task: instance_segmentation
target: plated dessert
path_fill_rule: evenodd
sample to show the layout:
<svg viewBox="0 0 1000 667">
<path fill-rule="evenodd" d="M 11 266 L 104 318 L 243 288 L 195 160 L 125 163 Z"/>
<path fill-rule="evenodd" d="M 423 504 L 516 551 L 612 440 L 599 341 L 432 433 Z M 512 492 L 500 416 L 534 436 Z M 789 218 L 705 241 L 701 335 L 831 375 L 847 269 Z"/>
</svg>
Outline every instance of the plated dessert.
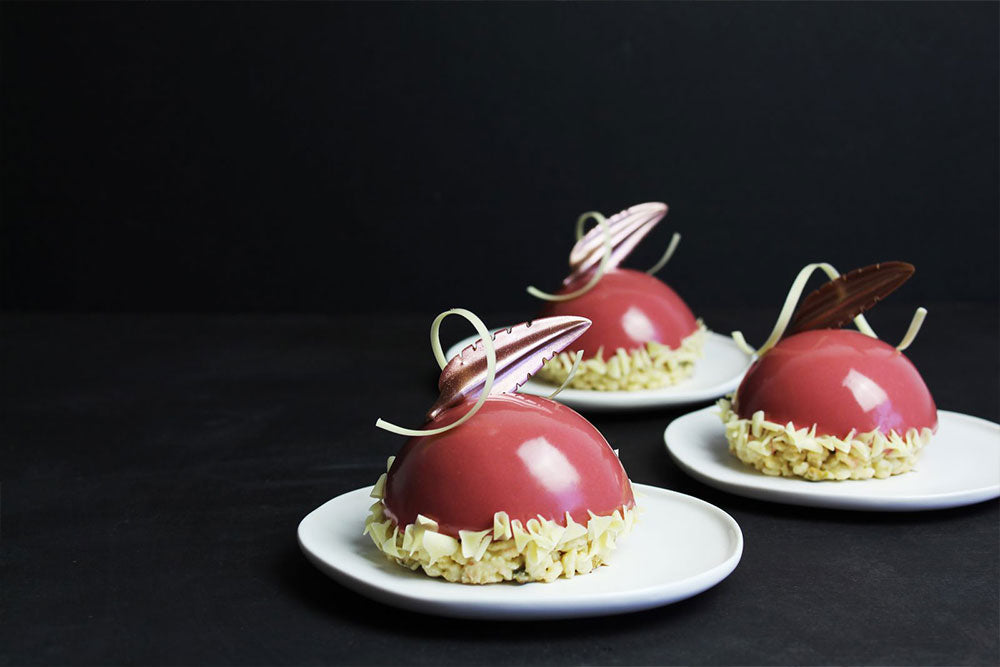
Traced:
<svg viewBox="0 0 1000 667">
<path fill-rule="evenodd" d="M 696 360 L 701 356 L 706 329 L 676 292 L 654 276 L 669 260 L 679 243 L 680 235 L 675 233 L 666 252 L 653 268 L 645 272 L 619 268 L 620 264 L 667 213 L 667 204 L 654 202 L 636 205 L 606 219 L 600 213 L 590 212 L 580 216 L 577 225 L 577 241 L 569 257 L 571 271 L 557 292 L 548 294 L 534 287 L 527 288 L 530 294 L 547 302 L 541 316 L 578 316 L 590 319 L 594 324 L 577 342 L 585 358 L 567 386 L 577 389 L 608 391 L 649 389 L 673 385 L 691 375 Z M 569 378 L 574 359 L 564 352 L 544 365 L 536 377 L 554 384 L 561 384 Z M 583 226 L 591 218 L 599 224 L 584 235 Z"/>
<path fill-rule="evenodd" d="M 804 478 L 811 481 L 883 478 L 912 470 L 922 448 L 929 442 L 938 425 L 936 405 L 920 374 L 902 352 L 913 342 L 927 311 L 918 309 L 902 342 L 894 347 L 879 340 L 861 314 L 905 282 L 915 272 L 911 264 L 888 262 L 858 269 L 842 276 L 829 264 L 810 264 L 803 269 L 794 282 L 772 334 L 760 349 L 752 351 L 738 331 L 732 337 L 757 358 L 732 398 L 718 401 L 730 451 L 745 463 L 768 475 Z M 818 268 L 832 279 L 795 306 L 809 277 Z M 839 329 L 853 319 L 859 331 Z"/>
<path fill-rule="evenodd" d="M 586 318 L 569 316 L 544 318 L 510 327 L 491 336 L 481 321 L 469 311 L 454 308 L 439 315 L 432 325 L 432 348 L 442 371 L 439 382 L 440 396 L 428 413 L 424 429 L 399 428 L 380 419 L 376 426 L 410 437 L 397 456 L 391 458 L 371 493 L 378 500 L 371 506 L 364 530 L 383 554 L 402 566 L 451 581 L 472 584 L 544 581 L 584 574 L 607 562 L 618 541 L 629 533 L 635 520 L 636 505 L 630 482 L 615 452 L 596 428 L 573 410 L 548 398 L 512 393 L 548 360 L 581 336 L 591 324 Z M 437 336 L 440 321 L 453 313 L 472 321 L 481 338 L 447 362 Z"/>
</svg>

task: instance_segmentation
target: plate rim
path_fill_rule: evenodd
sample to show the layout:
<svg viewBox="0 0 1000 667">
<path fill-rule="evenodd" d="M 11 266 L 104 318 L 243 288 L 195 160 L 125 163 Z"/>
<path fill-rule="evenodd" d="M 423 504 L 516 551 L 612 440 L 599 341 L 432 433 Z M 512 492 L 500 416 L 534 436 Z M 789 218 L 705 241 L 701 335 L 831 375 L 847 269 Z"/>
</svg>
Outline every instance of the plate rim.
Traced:
<svg viewBox="0 0 1000 667">
<path fill-rule="evenodd" d="M 702 572 L 665 584 L 644 585 L 625 591 L 596 592 L 581 598 L 557 598 L 541 601 L 534 598 L 526 609 L 525 602 L 516 599 L 504 600 L 467 600 L 443 599 L 384 588 L 331 563 L 314 551 L 305 535 L 315 521 L 319 521 L 324 509 L 349 495 L 370 493 L 371 486 L 348 491 L 326 501 L 307 514 L 297 525 L 297 542 L 305 557 L 324 574 L 353 591 L 387 605 L 416 612 L 441 616 L 501 620 L 531 620 L 576 618 L 624 614 L 667 605 L 695 596 L 719 584 L 735 571 L 742 558 L 745 540 L 738 522 L 724 510 L 695 496 L 651 485 L 632 483 L 637 495 L 655 495 L 692 505 L 710 513 L 728 533 L 733 542 L 725 560 Z M 456 590 L 466 590 L 474 594 L 480 587 L 454 584 Z M 544 585 L 535 581 L 528 585 Z"/>
<path fill-rule="evenodd" d="M 701 469 L 694 467 L 674 450 L 670 443 L 670 431 L 681 427 L 673 425 L 688 419 L 718 418 L 717 414 L 708 414 L 718 407 L 713 405 L 690 412 L 671 421 L 665 428 L 663 434 L 664 444 L 670 459 L 688 475 L 705 484 L 719 490 L 736 495 L 776 503 L 841 510 L 883 512 L 905 512 L 928 511 L 973 505 L 1000 497 L 1000 482 L 952 491 L 915 495 L 911 493 L 890 497 L 874 497 L 870 495 L 850 496 L 832 495 L 821 493 L 823 482 L 811 483 L 816 485 L 816 491 L 804 491 L 804 487 L 797 489 L 777 489 L 756 484 L 752 481 L 785 479 L 766 476 L 747 467 L 747 473 L 754 475 L 745 483 L 718 478 Z M 947 410 L 938 409 L 939 419 L 966 421 L 983 427 L 1000 429 L 1000 424 L 973 415 Z M 792 482 L 805 480 L 787 479 Z"/>
<path fill-rule="evenodd" d="M 737 373 L 727 380 L 707 388 L 682 394 L 665 396 L 654 393 L 666 389 L 676 389 L 671 387 L 633 391 L 600 392 L 565 388 L 556 399 L 574 409 L 607 412 L 647 410 L 675 406 L 682 406 L 720 397 L 735 390 L 755 359 L 744 353 L 745 363 Z M 449 359 L 479 338 L 476 334 L 462 339 L 447 348 L 445 356 Z M 742 353 L 730 337 L 711 330 L 706 330 L 707 337 L 719 344 L 723 344 L 732 349 Z M 530 380 L 517 391 L 529 394 L 546 396 L 556 388 L 546 385 L 547 393 L 536 389 L 540 383 Z M 490 331 L 494 332 L 505 328 L 501 327 Z"/>
</svg>

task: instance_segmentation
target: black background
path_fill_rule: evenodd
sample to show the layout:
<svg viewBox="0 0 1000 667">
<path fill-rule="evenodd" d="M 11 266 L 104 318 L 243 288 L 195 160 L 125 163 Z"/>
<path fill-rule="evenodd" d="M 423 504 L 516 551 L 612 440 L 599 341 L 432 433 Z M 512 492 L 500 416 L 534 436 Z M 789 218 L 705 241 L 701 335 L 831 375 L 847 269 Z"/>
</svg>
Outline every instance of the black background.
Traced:
<svg viewBox="0 0 1000 667">
<path fill-rule="evenodd" d="M 843 270 L 886 259 L 910 260 L 920 273 L 896 298 L 900 304 L 944 300 L 998 300 L 998 7 L 997 3 L 259 4 L 3 4 L 3 201 L 0 306 L 14 310 L 151 311 L 435 312 L 459 304 L 484 313 L 534 310 L 525 285 L 554 289 L 564 274 L 576 214 L 595 208 L 609 213 L 640 201 L 666 200 L 672 212 L 629 263 L 651 266 L 675 229 L 685 236 L 679 252 L 662 275 L 698 310 L 712 304 L 777 304 L 799 265 L 828 260 Z"/>
<path fill-rule="evenodd" d="M 495 325 L 526 317 L 538 306 L 523 291 L 528 283 L 552 289 L 562 277 L 577 213 L 660 199 L 673 209 L 628 264 L 652 265 L 675 229 L 685 235 L 679 252 L 662 273 L 716 332 L 740 328 L 759 344 L 799 266 L 822 258 L 844 270 L 886 258 L 912 261 L 919 273 L 870 317 L 885 339 L 898 341 L 917 302 L 932 311 L 909 355 L 943 409 L 1000 420 L 998 337 L 998 7 L 997 3 L 77 4 L 0 3 L 2 198 L 0 237 L 0 664 L 996 664 L 1000 658 L 1000 505 L 996 500 L 947 510 L 905 513 L 831 511 L 750 500 L 710 488 L 682 472 L 663 451 L 663 428 L 702 403 L 631 414 L 586 414 L 616 448 L 632 480 L 702 497 L 735 517 L 747 540 L 740 566 L 720 585 L 678 604 L 620 617 L 532 623 L 447 620 L 395 610 L 346 590 L 304 560 L 293 531 L 304 515 L 330 498 L 374 482 L 402 440 L 372 427 L 375 417 L 414 426 L 437 393 L 425 327 L 440 309 L 461 304 Z"/>
</svg>

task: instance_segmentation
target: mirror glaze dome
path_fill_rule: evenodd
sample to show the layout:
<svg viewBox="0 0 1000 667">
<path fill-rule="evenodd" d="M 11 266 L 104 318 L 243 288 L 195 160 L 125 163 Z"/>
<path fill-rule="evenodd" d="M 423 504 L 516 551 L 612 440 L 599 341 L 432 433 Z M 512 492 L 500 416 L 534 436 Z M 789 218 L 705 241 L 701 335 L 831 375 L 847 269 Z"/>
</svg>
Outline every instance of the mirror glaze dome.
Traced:
<svg viewBox="0 0 1000 667">
<path fill-rule="evenodd" d="M 539 515 L 563 525 L 568 511 L 575 522 L 586 524 L 590 511 L 603 516 L 623 507 L 634 507 L 632 489 L 622 465 L 600 432 L 580 415 L 564 405 L 542 397 L 517 394 L 491 395 L 473 419 L 443 434 L 414 437 L 407 441 L 388 472 L 384 500 L 387 514 L 400 526 L 414 523 L 418 513 L 438 522 L 440 532 L 458 537 L 458 531 L 492 529 L 495 512 L 504 511 L 513 519 L 525 522 Z M 456 421 L 471 408 L 471 400 L 442 413 L 427 425 L 430 429 Z"/>
</svg>

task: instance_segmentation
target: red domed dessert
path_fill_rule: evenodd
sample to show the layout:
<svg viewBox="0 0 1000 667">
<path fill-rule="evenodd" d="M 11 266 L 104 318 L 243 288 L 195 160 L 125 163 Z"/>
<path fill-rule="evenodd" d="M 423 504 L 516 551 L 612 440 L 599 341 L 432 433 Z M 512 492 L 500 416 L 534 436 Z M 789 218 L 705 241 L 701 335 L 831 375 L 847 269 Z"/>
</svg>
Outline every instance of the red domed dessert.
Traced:
<svg viewBox="0 0 1000 667">
<path fill-rule="evenodd" d="M 579 340 L 586 357 L 569 385 L 575 388 L 608 391 L 645 389 L 672 385 L 690 376 L 703 347 L 705 328 L 675 291 L 652 275 L 666 264 L 681 238 L 676 233 L 664 257 L 648 273 L 617 267 L 667 213 L 666 204 L 653 202 L 633 206 L 606 220 L 600 213 L 587 213 L 578 220 L 577 241 L 570 256 L 571 273 L 556 294 L 547 294 L 530 286 L 529 293 L 548 302 L 541 312 L 543 316 L 574 315 L 589 318 L 595 324 Z M 565 381 L 573 364 L 570 356 L 563 353 L 545 365 L 537 377 L 558 384 Z M 583 236 L 582 225 L 590 216 L 598 220 L 599 225 Z"/>
<path fill-rule="evenodd" d="M 855 331 L 822 329 L 806 331 L 784 339 L 759 360 L 748 372 L 739 389 L 738 415 L 749 420 L 757 411 L 764 411 L 770 421 L 815 424 L 817 434 L 845 438 L 849 433 L 875 431 L 904 433 L 911 428 L 932 430 L 938 425 L 935 404 L 918 371 L 902 353 L 888 344 Z"/>
<path fill-rule="evenodd" d="M 730 401 L 719 401 L 730 449 L 741 460 L 769 475 L 798 476 L 811 480 L 884 478 L 910 470 L 938 425 L 935 403 L 918 371 L 902 352 L 914 338 L 926 311 L 919 309 L 903 342 L 895 348 L 877 339 L 861 313 L 904 282 L 914 270 L 908 263 L 892 262 L 859 269 L 840 277 L 830 265 L 809 265 L 801 272 L 769 341 L 757 352 L 758 357 Z M 834 279 L 806 298 L 794 316 L 789 315 L 810 273 L 821 267 Z M 825 327 L 839 327 L 854 317 L 860 332 Z M 745 344 L 740 335 L 734 334 L 738 343 Z"/>
<path fill-rule="evenodd" d="M 675 349 L 680 347 L 685 339 L 698 329 L 698 324 L 690 309 L 673 289 L 654 277 L 639 271 L 617 268 L 606 272 L 595 286 L 586 293 L 569 301 L 550 302 L 543 309 L 544 316 L 570 315 L 582 312 L 601 314 L 591 327 L 577 342 L 577 346 L 583 349 L 586 357 L 596 356 L 602 349 L 611 350 L 623 349 L 629 351 L 642 348 L 651 341 Z M 587 278 L 581 277 L 555 293 L 560 294 L 574 291 L 583 286 Z"/>
<path fill-rule="evenodd" d="M 380 500 L 372 506 L 365 530 L 386 556 L 404 566 L 457 582 L 478 584 L 505 581 L 551 581 L 588 572 L 606 562 L 618 539 L 629 532 L 634 521 L 635 500 L 628 477 L 607 441 L 587 420 L 566 406 L 546 398 L 511 393 L 548 359 L 582 334 L 590 322 L 577 316 L 541 319 L 502 330 L 490 338 L 482 327 L 481 339 L 444 365 L 439 386 L 443 392 L 420 432 L 379 423 L 385 429 L 412 435 L 373 489 L 372 495 Z M 439 344 L 435 344 L 435 355 L 443 362 Z"/>
</svg>

